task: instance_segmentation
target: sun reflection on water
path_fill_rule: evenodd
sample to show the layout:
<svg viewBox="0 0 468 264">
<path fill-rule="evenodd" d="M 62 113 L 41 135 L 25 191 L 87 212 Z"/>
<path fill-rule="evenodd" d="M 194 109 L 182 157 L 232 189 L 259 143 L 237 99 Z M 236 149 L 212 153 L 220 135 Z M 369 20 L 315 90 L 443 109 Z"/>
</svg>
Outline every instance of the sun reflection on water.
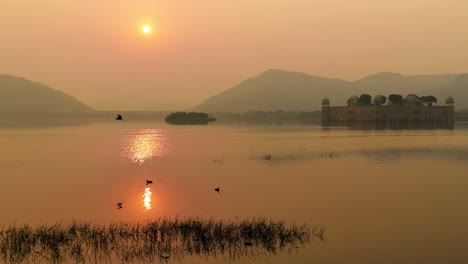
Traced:
<svg viewBox="0 0 468 264">
<path fill-rule="evenodd" d="M 149 187 L 146 187 L 145 190 L 143 197 L 144 197 L 144 207 L 147 209 L 145 210 L 150 210 L 151 208 L 151 199 L 152 193 Z"/>
<path fill-rule="evenodd" d="M 149 159 L 156 156 L 162 156 L 165 151 L 165 140 L 164 136 L 159 129 L 144 129 L 140 130 L 126 138 L 125 143 L 126 156 L 127 156 L 135 163 L 142 164 Z"/>
</svg>

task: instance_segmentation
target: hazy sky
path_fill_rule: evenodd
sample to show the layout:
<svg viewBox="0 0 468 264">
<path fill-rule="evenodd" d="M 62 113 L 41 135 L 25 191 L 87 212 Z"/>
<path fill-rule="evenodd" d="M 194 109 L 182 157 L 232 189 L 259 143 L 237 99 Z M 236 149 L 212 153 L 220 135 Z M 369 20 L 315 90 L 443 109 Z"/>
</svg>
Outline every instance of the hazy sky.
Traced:
<svg viewBox="0 0 468 264">
<path fill-rule="evenodd" d="M 468 0 L 166 0 L 162 1 L 152 0 L 82 0 L 78 1 L 52 0 L 0 0 L 0 73 L 21 76 L 69 93 L 95 109 L 116 109 L 153 110 L 182 108 L 196 104 L 209 96 L 230 88 L 245 78 L 254 76 L 269 68 L 278 68 L 328 77 L 352 80 L 380 71 L 391 71 L 406 74 L 424 74 L 468 72 Z M 153 33 L 149 36 L 142 35 L 141 28 L 145 23 L 153 26 Z"/>
</svg>

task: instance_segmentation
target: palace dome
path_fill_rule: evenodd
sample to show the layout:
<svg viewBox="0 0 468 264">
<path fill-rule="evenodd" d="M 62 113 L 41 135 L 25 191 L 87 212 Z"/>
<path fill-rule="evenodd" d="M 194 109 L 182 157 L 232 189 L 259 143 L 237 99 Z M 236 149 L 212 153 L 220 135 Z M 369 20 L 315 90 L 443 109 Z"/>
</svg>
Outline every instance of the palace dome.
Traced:
<svg viewBox="0 0 468 264">
<path fill-rule="evenodd" d="M 419 97 L 413 94 L 411 94 L 407 96 L 404 100 L 405 104 L 413 106 L 420 105 L 422 105 L 423 102 L 418 98 Z"/>
<path fill-rule="evenodd" d="M 329 106 L 330 104 L 330 100 L 326 97 L 322 99 L 322 106 Z"/>
<path fill-rule="evenodd" d="M 453 105 L 454 103 L 454 98 L 450 96 L 448 98 L 447 96 L 446 103 L 448 105 Z"/>
</svg>

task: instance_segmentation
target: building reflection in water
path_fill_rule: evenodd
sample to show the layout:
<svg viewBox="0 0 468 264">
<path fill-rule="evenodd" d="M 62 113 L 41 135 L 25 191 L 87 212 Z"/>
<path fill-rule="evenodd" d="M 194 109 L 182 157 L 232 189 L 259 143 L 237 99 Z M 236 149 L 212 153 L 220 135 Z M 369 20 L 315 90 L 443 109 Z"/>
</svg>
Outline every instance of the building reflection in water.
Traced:
<svg viewBox="0 0 468 264">
<path fill-rule="evenodd" d="M 124 145 L 124 149 L 125 155 L 131 159 L 135 163 L 142 164 L 146 161 L 154 157 L 160 156 L 164 155 L 166 148 L 165 141 L 165 137 L 160 129 L 141 129 L 132 134 L 125 139 Z"/>
<path fill-rule="evenodd" d="M 145 210 L 150 210 L 151 208 L 151 199 L 152 193 L 149 187 L 146 187 L 145 190 L 143 197 L 144 197 L 143 202 L 144 200 L 144 207 L 147 209 Z"/>
</svg>

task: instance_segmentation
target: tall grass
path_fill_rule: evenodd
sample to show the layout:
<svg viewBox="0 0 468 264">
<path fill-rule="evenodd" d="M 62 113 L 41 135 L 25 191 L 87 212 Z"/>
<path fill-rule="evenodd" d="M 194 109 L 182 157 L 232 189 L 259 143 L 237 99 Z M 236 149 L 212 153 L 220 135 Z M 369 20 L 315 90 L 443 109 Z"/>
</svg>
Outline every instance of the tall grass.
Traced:
<svg viewBox="0 0 468 264">
<path fill-rule="evenodd" d="M 4 263 L 40 262 L 59 263 L 72 260 L 77 263 L 92 262 L 100 263 L 115 260 L 126 263 L 131 262 L 151 262 L 170 259 L 180 259 L 185 256 L 221 256 L 231 260 L 246 256 L 255 256 L 269 254 L 275 254 L 286 249 L 290 252 L 305 245 L 313 239 L 324 240 L 324 229 L 318 228 L 311 229 L 306 225 L 287 225 L 282 221 L 278 221 L 263 219 L 257 219 L 238 221 L 227 221 L 197 219 L 160 219 L 152 221 L 131 223 L 117 222 L 106 225 L 101 225 L 75 221 L 67 225 L 61 224 L 37 226 L 21 225 L 23 226 L 11 225 L 0 229 L 0 256 Z"/>
</svg>

